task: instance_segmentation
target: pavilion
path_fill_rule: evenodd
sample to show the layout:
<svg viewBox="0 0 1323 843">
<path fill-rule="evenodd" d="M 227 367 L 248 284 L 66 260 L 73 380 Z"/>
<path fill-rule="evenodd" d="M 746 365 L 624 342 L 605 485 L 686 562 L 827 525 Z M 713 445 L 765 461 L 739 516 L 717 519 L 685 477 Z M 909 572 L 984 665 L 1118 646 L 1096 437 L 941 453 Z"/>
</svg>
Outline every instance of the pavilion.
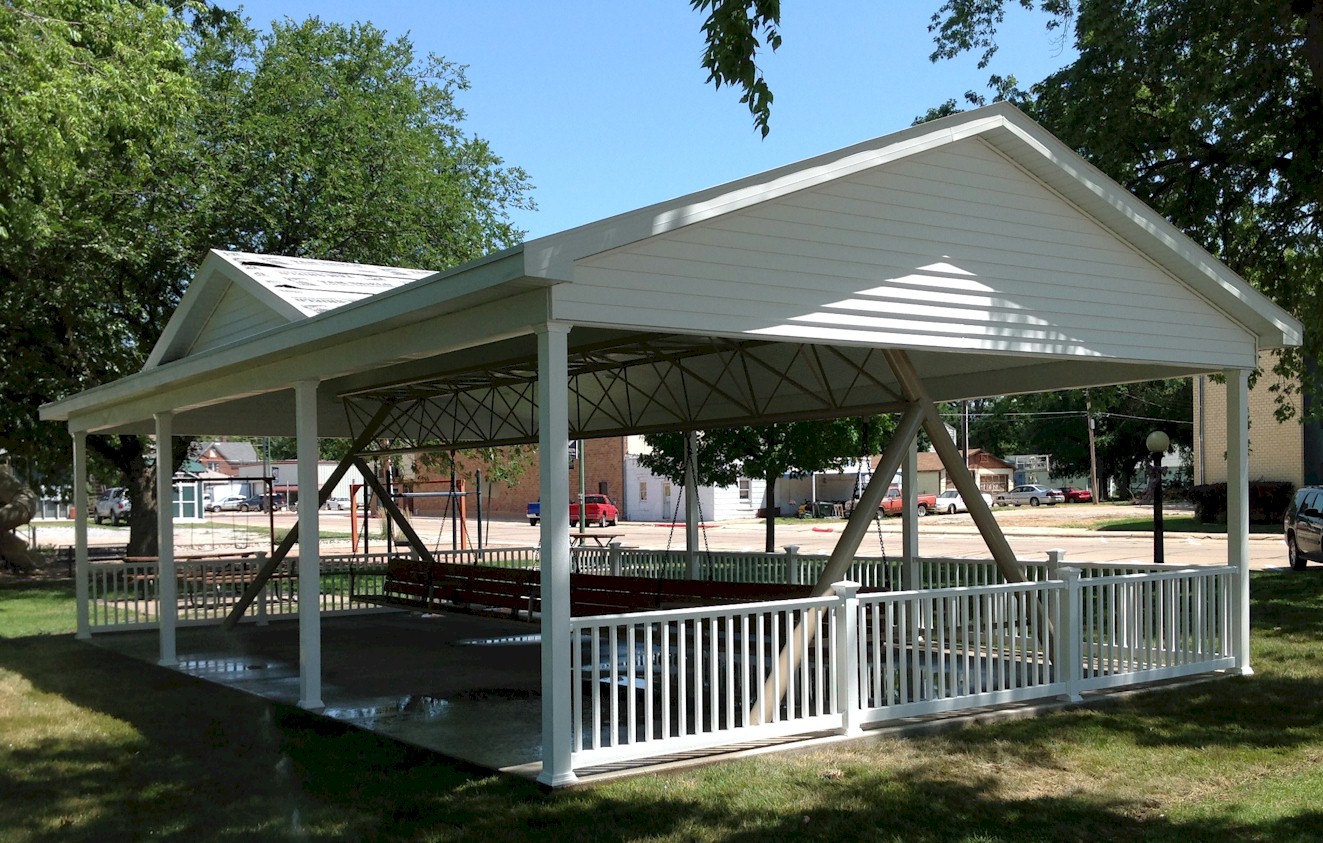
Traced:
<svg viewBox="0 0 1323 843">
<path fill-rule="evenodd" d="M 1154 212 L 1016 109 L 999 104 L 923 124 L 835 152 L 536 240 L 439 273 L 220 251 L 208 255 L 141 372 L 42 407 L 42 418 L 66 422 L 73 438 L 76 488 L 86 488 L 86 435 L 294 435 L 299 443 L 298 487 L 312 499 L 319 437 L 350 437 L 360 454 L 537 442 L 541 456 L 542 782 L 571 784 L 584 744 L 574 736 L 581 713 L 568 707 L 576 688 L 570 592 L 568 441 L 577 438 L 883 413 L 901 414 L 897 444 L 889 448 L 813 589 L 813 599 L 827 599 L 847 572 L 887 481 L 906 464 L 916 432 L 925 429 L 971 510 L 1005 584 L 1026 579 L 941 424 L 935 402 L 1221 372 L 1228 382 L 1226 433 L 1230 497 L 1226 565 L 1233 583 L 1217 658 L 1195 667 L 1250 672 L 1248 610 L 1247 389 L 1258 350 L 1300 345 L 1302 325 Z M 299 553 L 300 705 L 321 708 L 318 553 L 315 543 Z M 87 526 L 80 521 L 77 543 L 81 635 L 87 635 Z M 162 567 L 171 564 L 173 525 L 164 506 L 159 524 Z M 171 610 L 162 612 L 161 662 L 175 660 Z M 300 507 L 298 533 L 318 536 L 318 508 Z M 161 601 L 173 601 L 173 579 L 162 578 Z M 157 495 L 170 498 L 169 472 L 163 472 Z"/>
</svg>

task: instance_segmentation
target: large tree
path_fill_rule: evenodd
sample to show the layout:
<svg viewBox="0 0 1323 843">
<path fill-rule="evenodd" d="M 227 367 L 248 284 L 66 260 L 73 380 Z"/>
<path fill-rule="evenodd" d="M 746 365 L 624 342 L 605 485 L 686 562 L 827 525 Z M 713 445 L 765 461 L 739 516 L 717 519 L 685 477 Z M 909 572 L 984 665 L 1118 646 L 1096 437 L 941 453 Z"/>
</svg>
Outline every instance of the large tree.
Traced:
<svg viewBox="0 0 1323 843">
<path fill-rule="evenodd" d="M 198 99 L 180 40 L 184 27 L 164 5 L 96 0 L 13 0 L 0 6 L 0 339 L 5 347 L 0 404 L 0 447 L 25 457 L 37 476 L 52 484 L 68 474 L 69 438 L 55 426 L 39 423 L 37 411 L 41 403 L 114 379 L 137 368 L 179 295 L 181 276 L 161 267 L 174 267 L 182 256 L 187 221 L 177 215 L 182 202 L 175 176 L 189 142 L 189 122 Z M 140 488 L 147 472 L 145 444 L 135 437 L 95 437 L 89 447 L 128 476 L 132 487 Z M 134 494 L 135 519 L 146 500 Z"/>
<path fill-rule="evenodd" d="M 461 69 L 434 57 L 417 57 L 407 39 L 390 39 L 372 26 L 285 22 L 263 36 L 230 16 L 207 16 L 188 29 L 165 4 L 124 0 L 31 0 L 0 5 L 0 177 L 5 216 L 0 220 L 0 334 L 15 352 L 6 359 L 0 447 L 35 456 L 51 476 L 67 475 L 68 440 L 56 426 L 37 424 L 38 405 L 138 370 L 201 258 L 212 247 L 442 269 L 520 240 L 505 210 L 528 202 L 525 174 L 503 165 L 483 140 L 465 134 L 455 96 L 467 86 Z M 129 542 L 134 553 L 154 554 L 154 494 L 147 442 L 139 437 L 90 437 L 89 447 L 104 458 L 101 479 L 129 486 L 134 509 Z"/>
<path fill-rule="evenodd" d="M 200 41 L 192 55 L 204 101 L 197 120 L 200 151 L 208 181 L 196 194 L 202 247 L 229 247 L 275 254 L 442 269 L 518 242 L 523 235 L 508 221 L 508 208 L 529 206 L 527 177 L 521 169 L 504 166 L 485 140 L 464 134 L 457 96 L 469 86 L 462 68 L 435 56 L 419 57 L 406 37 L 391 39 L 370 24 L 326 24 L 314 18 L 302 23 L 276 22 L 265 36 L 243 27 Z"/>
<path fill-rule="evenodd" d="M 1315 304 L 1323 291 L 1323 0 L 1289 0 L 1249 3 L 1238 0 L 1152 0 L 1121 4 L 1080 1 L 1075 22 L 1079 60 L 1033 88 L 1025 107 L 1046 126 L 1306 324 L 1304 353 L 1317 358 L 1323 349 L 1323 311 Z M 1300 354 L 1286 354 L 1283 370 L 1306 376 Z M 1317 394 L 1318 382 L 1306 386 Z"/>
<path fill-rule="evenodd" d="M 764 505 L 766 516 L 765 551 L 775 551 L 776 482 L 787 472 L 820 472 L 840 469 L 863 457 L 882 451 L 895 429 L 894 416 L 873 417 L 784 423 L 772 425 L 723 428 L 698 432 L 696 453 L 692 457 L 697 482 L 702 485 L 731 485 L 743 477 L 763 479 L 766 491 Z M 687 466 L 683 433 L 665 433 L 646 436 L 651 452 L 640 456 L 640 463 L 654 473 L 678 484 L 683 484 Z"/>
<path fill-rule="evenodd" d="M 1134 468 L 1147 460 L 1146 437 L 1154 429 L 1163 429 L 1177 448 L 1192 446 L 1192 400 L 1188 378 L 1127 384 L 1123 386 L 1022 395 L 977 401 L 971 409 L 970 439 L 976 446 L 995 454 L 1049 454 L 1053 475 L 1089 475 L 1092 467 L 1089 445 L 1089 416 L 1093 416 L 1099 485 L 1104 491 L 1113 484 L 1122 489 L 1130 487 Z"/>
</svg>

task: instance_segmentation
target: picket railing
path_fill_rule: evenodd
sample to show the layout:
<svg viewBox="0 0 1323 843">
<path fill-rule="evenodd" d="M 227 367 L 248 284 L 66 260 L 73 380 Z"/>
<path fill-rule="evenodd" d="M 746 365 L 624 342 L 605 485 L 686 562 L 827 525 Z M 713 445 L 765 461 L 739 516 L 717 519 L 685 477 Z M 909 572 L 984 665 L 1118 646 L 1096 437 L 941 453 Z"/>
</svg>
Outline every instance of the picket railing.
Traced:
<svg viewBox="0 0 1323 843">
<path fill-rule="evenodd" d="M 781 553 L 718 551 L 691 555 L 687 552 L 625 548 L 615 543 L 605 548 L 575 548 L 572 557 L 576 573 L 685 579 L 696 573 L 700 579 L 727 582 L 809 584 L 817 581 L 828 562 L 825 554 L 803 554 L 793 545 Z M 159 615 L 156 562 L 92 563 L 89 570 L 89 617 L 92 631 L 132 629 L 154 625 Z M 914 590 L 991 585 L 1001 582 L 1002 577 L 993 560 L 926 557 L 911 562 L 883 557 L 859 557 L 852 562 L 844 578 L 869 588 Z M 264 556 L 255 557 L 176 560 L 180 623 L 220 623 L 251 581 Z M 389 553 L 321 556 L 321 600 L 323 613 L 338 614 L 372 611 L 381 608 L 371 598 L 380 595 Z M 297 613 L 297 556 L 282 561 L 244 619 L 260 622 Z M 537 547 L 502 547 L 477 550 L 441 551 L 434 554 L 438 561 L 515 568 L 538 568 L 540 556 Z M 1079 564 L 1081 575 L 1090 579 L 1165 568 L 1149 564 Z M 1029 581 L 1047 580 L 1062 559 L 1043 561 L 1019 560 Z"/>
<path fill-rule="evenodd" d="M 1110 576 L 1084 576 L 1078 568 L 1064 567 L 1059 579 L 938 589 L 859 594 L 857 583 L 838 583 L 835 597 L 573 619 L 572 667 L 578 682 L 572 712 L 572 766 L 580 768 L 820 731 L 852 733 L 868 724 L 1010 702 L 1056 698 L 1077 699 L 1081 692 L 1233 667 L 1231 644 L 1234 568 L 1195 568 Z"/>
</svg>

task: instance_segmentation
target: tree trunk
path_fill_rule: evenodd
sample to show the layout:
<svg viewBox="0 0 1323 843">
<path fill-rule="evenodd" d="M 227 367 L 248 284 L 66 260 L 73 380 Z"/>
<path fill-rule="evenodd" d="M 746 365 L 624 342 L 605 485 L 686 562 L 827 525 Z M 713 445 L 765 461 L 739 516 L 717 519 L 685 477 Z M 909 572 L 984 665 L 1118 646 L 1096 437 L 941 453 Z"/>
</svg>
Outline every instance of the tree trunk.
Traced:
<svg viewBox="0 0 1323 843">
<path fill-rule="evenodd" d="M 765 552 L 771 553 L 775 551 L 775 521 L 777 513 L 775 493 L 776 475 L 772 475 L 765 478 L 765 513 L 766 517 L 765 538 Z"/>
<path fill-rule="evenodd" d="M 122 477 L 132 507 L 128 517 L 128 556 L 156 556 L 156 468 L 148 464 L 149 445 L 146 437 L 87 437 L 87 446 L 110 464 Z"/>
</svg>

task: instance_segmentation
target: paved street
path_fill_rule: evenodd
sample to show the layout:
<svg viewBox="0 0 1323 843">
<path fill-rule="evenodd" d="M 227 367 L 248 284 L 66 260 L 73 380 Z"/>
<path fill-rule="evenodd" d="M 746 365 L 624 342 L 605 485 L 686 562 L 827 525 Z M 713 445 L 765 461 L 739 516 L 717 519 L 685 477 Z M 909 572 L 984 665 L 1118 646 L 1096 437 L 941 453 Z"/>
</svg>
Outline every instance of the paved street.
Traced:
<svg viewBox="0 0 1323 843">
<path fill-rule="evenodd" d="M 1069 561 L 1151 561 L 1154 542 L 1150 533 L 1102 532 L 1083 529 L 1079 526 L 1098 519 L 1150 517 L 1150 507 L 1105 504 L 1007 508 L 994 510 L 1017 556 L 1028 559 L 1044 556 L 1049 549 L 1063 548 Z M 268 543 L 264 531 L 269 517 L 263 513 L 213 513 L 208 525 L 177 531 L 178 552 L 217 552 L 229 547 L 258 548 Z M 920 552 L 927 556 L 985 558 L 989 555 L 968 514 L 928 516 L 919 520 Z M 780 522 L 776 524 L 775 547 L 796 545 L 805 553 L 823 553 L 831 551 L 845 522 L 839 518 Z M 1225 558 L 1225 536 L 1217 534 L 1177 533 L 1166 536 L 1165 551 L 1168 562 L 1179 564 L 1220 564 Z M 701 531 L 700 547 L 715 550 L 761 550 L 764 545 L 764 521 L 745 519 L 711 524 Z M 684 527 L 648 522 L 622 522 L 606 532 L 619 533 L 624 546 L 681 549 L 684 545 Z M 529 546 L 537 543 L 540 531 L 520 518 L 488 522 L 486 542 L 502 546 Z M 1251 567 L 1258 569 L 1285 565 L 1285 551 L 1280 534 L 1253 534 L 1250 543 Z M 860 553 L 898 555 L 901 550 L 900 520 L 884 519 L 880 532 L 871 528 Z M 452 547 L 451 523 L 438 518 L 416 518 L 413 525 L 430 546 L 441 550 Z M 72 545 L 72 526 L 41 526 L 36 527 L 40 545 Z M 121 544 L 127 539 L 127 529 L 89 526 L 92 544 Z M 322 512 L 323 532 L 350 532 L 348 512 Z M 275 514 L 276 529 L 281 532 L 294 524 L 296 514 L 284 512 Z M 327 552 L 347 552 L 350 543 L 347 539 L 323 541 Z M 470 522 L 470 540 L 476 539 L 476 526 Z M 1176 508 L 1169 516 L 1189 514 Z M 380 540 L 373 540 L 374 549 L 382 547 Z"/>
</svg>

